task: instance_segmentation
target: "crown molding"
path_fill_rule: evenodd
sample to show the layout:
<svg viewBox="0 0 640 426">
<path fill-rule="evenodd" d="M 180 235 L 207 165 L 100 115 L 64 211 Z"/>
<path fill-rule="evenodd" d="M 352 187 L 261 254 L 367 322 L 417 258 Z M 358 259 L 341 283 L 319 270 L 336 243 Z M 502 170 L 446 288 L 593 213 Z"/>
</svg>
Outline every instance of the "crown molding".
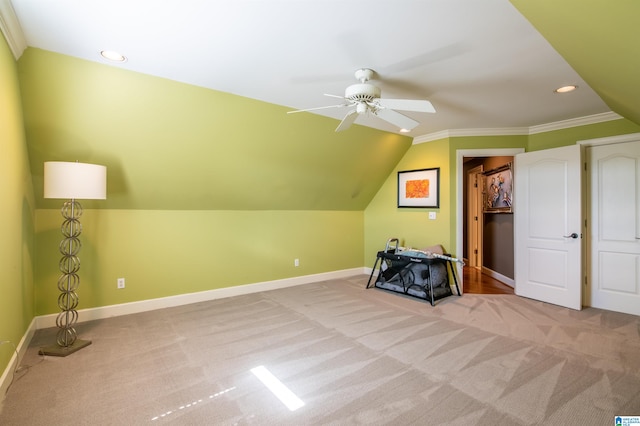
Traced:
<svg viewBox="0 0 640 426">
<path fill-rule="evenodd" d="M 527 127 L 505 128 L 488 128 L 466 129 L 454 129 L 437 132 L 416 137 L 412 140 L 414 145 L 452 137 L 462 137 L 497 136 L 530 135 L 592 124 L 622 119 L 623 117 L 613 112 L 607 112 L 578 118 L 559 121 L 546 124 Z"/>
<path fill-rule="evenodd" d="M 576 142 L 577 144 L 589 147 L 589 146 L 593 146 L 614 144 L 640 141 L 640 133 L 631 133 L 633 134 L 628 134 L 612 136 L 600 138 L 584 140 L 580 140 Z"/>
<path fill-rule="evenodd" d="M 529 128 L 529 134 L 535 134 L 581 126 L 622 119 L 623 117 L 613 112 L 607 112 L 598 114 L 555 122 L 541 125 L 533 126 Z"/>
<path fill-rule="evenodd" d="M 10 0 L 0 0 L 0 29 L 4 36 L 16 60 L 18 60 L 26 48 L 27 46 L 26 40 Z"/>
<path fill-rule="evenodd" d="M 414 138 L 412 144 L 417 144 L 424 143 L 451 137 L 450 131 L 448 130 L 432 133 L 420 136 Z"/>
<path fill-rule="evenodd" d="M 514 128 L 489 128 L 467 129 L 459 129 L 450 131 L 451 137 L 483 136 L 527 135 L 529 129 L 525 127 L 518 127 Z"/>
<path fill-rule="evenodd" d="M 487 128 L 465 129 L 453 129 L 420 136 L 413 139 L 413 144 L 418 144 L 451 137 L 468 137 L 489 136 L 522 135 L 528 135 L 529 128 Z"/>
</svg>

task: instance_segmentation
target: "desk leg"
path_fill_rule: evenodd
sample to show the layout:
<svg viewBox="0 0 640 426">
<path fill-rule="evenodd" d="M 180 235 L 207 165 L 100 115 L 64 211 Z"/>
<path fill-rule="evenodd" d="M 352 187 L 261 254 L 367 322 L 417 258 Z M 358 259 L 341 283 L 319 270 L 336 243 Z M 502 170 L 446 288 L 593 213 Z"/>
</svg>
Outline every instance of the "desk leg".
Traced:
<svg viewBox="0 0 640 426">
<path fill-rule="evenodd" d="M 458 296 L 462 296 L 461 295 L 458 284 L 455 267 L 451 261 L 447 261 L 450 267 L 452 276 L 455 284 Z"/>
<path fill-rule="evenodd" d="M 432 277 L 431 264 L 428 264 L 428 270 L 429 274 L 428 278 L 429 282 L 430 298 L 431 299 L 430 302 L 432 306 L 435 306 L 435 301 L 433 287 L 433 281 Z"/>
<path fill-rule="evenodd" d="M 377 265 L 380 260 L 380 257 L 376 257 L 376 261 L 375 262 L 370 276 L 367 284 L 366 288 L 370 288 L 370 286 L 371 280 L 376 270 Z"/>
</svg>

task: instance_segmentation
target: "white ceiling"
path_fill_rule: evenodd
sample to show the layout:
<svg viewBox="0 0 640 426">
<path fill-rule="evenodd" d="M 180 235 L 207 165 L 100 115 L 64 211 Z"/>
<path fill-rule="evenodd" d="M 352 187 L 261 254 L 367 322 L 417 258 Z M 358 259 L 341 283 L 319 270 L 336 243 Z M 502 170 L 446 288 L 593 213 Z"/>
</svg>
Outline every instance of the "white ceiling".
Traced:
<svg viewBox="0 0 640 426">
<path fill-rule="evenodd" d="M 383 98 L 429 99 L 438 113 L 404 113 L 422 123 L 409 134 L 414 137 L 453 129 L 522 128 L 609 112 L 609 108 L 566 62 L 507 0 L 224 0 L 11 0 L 28 46 L 107 64 L 99 54 L 100 50 L 117 50 L 128 57 L 128 62 L 114 66 L 298 109 L 333 105 L 340 102 L 322 94 L 342 95 L 347 86 L 356 82 L 353 74 L 357 68 L 373 68 L 378 74 Z M 359 117 L 355 123 L 393 132 L 397 130 L 377 117 Z M 553 93 L 554 88 L 567 84 L 578 84 L 578 91 L 562 95 Z M 347 111 L 337 108 L 315 112 L 340 120 Z"/>
</svg>

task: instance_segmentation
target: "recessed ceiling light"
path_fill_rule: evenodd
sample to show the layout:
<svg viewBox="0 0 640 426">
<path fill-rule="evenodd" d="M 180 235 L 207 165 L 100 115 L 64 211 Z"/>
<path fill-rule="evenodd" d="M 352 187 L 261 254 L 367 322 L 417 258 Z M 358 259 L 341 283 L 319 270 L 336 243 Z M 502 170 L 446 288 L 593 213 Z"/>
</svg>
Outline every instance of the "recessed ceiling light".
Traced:
<svg viewBox="0 0 640 426">
<path fill-rule="evenodd" d="M 409 129 L 405 129 L 403 128 L 399 130 L 401 133 L 407 133 L 411 131 Z"/>
<path fill-rule="evenodd" d="M 573 91 L 577 89 L 579 87 L 576 85 L 567 85 L 554 90 L 555 93 L 565 93 Z"/>
<path fill-rule="evenodd" d="M 102 50 L 100 53 L 102 57 L 111 61 L 118 62 L 126 62 L 127 58 L 121 54 L 117 52 L 108 50 Z"/>
</svg>

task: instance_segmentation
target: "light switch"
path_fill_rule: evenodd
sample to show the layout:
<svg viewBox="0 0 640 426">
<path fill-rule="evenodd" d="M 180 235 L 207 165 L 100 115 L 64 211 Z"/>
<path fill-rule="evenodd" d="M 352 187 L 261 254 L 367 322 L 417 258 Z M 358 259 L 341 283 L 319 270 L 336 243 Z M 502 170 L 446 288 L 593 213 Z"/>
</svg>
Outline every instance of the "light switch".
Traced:
<svg viewBox="0 0 640 426">
<path fill-rule="evenodd" d="M 429 212 L 429 219 L 431 220 L 435 220 L 436 218 L 436 212 Z"/>
</svg>

